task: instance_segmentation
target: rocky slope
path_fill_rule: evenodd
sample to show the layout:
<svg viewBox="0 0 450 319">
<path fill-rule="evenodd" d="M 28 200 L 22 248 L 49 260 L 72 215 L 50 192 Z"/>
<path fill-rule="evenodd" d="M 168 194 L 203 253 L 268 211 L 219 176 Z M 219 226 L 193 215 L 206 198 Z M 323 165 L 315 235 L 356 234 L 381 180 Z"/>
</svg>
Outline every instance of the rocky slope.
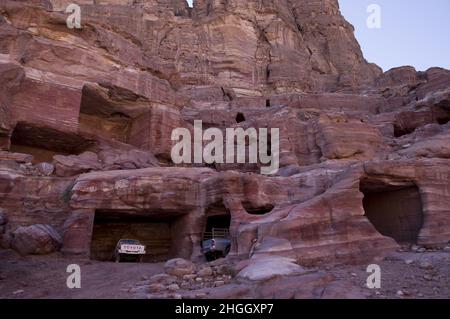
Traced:
<svg viewBox="0 0 450 319">
<path fill-rule="evenodd" d="M 141 236 L 154 253 L 148 260 L 165 260 L 172 256 L 202 261 L 200 243 L 209 219 L 214 216 L 228 217 L 232 239 L 230 257 L 247 259 L 251 250 L 258 257 L 277 255 L 292 258 L 302 265 L 330 263 L 360 263 L 380 257 L 406 243 L 435 248 L 445 247 L 450 240 L 450 123 L 450 71 L 436 67 L 420 73 L 411 67 L 402 67 L 385 72 L 364 59 L 350 24 L 341 16 L 337 0 L 231 0 L 225 1 L 197 0 L 191 9 L 184 0 L 81 0 L 82 29 L 67 29 L 65 7 L 73 1 L 59 0 L 0 1 L 0 172 L 1 246 L 8 248 L 31 237 L 31 245 L 41 242 L 68 255 L 107 256 L 121 236 Z M 195 120 L 202 120 L 206 127 L 280 128 L 280 169 L 275 176 L 260 175 L 258 165 L 232 165 L 224 164 L 177 167 L 171 162 L 172 130 L 181 126 L 191 130 Z M 33 229 L 48 230 L 35 239 Z M 52 244 L 57 231 L 61 241 Z M 46 251 L 35 247 L 34 252 Z"/>
</svg>

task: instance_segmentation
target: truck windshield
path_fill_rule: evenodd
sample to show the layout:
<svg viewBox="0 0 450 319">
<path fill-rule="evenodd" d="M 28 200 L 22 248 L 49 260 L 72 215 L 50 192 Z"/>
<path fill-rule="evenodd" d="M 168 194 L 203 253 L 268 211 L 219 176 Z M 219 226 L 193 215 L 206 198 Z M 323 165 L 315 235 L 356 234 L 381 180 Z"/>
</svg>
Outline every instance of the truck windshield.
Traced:
<svg viewBox="0 0 450 319">
<path fill-rule="evenodd" d="M 139 243 L 139 241 L 135 240 L 120 240 L 120 243 L 123 244 L 133 244 L 138 245 Z"/>
</svg>

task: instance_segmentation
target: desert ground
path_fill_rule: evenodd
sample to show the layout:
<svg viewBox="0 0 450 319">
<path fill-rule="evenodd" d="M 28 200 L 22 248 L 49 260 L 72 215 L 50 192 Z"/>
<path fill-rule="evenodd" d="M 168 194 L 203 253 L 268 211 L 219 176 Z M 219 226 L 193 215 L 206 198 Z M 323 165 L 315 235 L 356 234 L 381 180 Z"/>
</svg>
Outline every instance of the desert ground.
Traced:
<svg viewBox="0 0 450 319">
<path fill-rule="evenodd" d="M 1 250 L 0 254 L 1 258 L 0 267 L 0 299 L 45 298 L 103 299 L 128 298 L 146 299 L 150 297 L 148 289 L 150 277 L 164 273 L 164 263 L 125 263 L 103 262 L 87 260 L 66 259 L 57 254 L 50 256 L 28 256 L 22 257 L 11 250 Z M 338 280 L 344 280 L 350 282 L 356 287 L 361 288 L 363 298 L 380 299 L 425 299 L 429 298 L 446 299 L 450 298 L 450 251 L 443 251 L 410 252 L 396 252 L 387 257 L 382 261 L 378 263 L 382 270 L 382 281 L 381 289 L 372 290 L 365 287 L 368 274 L 365 265 L 323 267 L 311 269 L 312 272 L 325 272 L 331 274 Z M 66 283 L 68 274 L 65 270 L 69 264 L 79 264 L 82 272 L 82 289 L 68 289 Z M 214 289 L 207 295 L 201 295 L 205 298 L 214 297 Z M 240 281 L 234 277 L 229 284 Z"/>
</svg>

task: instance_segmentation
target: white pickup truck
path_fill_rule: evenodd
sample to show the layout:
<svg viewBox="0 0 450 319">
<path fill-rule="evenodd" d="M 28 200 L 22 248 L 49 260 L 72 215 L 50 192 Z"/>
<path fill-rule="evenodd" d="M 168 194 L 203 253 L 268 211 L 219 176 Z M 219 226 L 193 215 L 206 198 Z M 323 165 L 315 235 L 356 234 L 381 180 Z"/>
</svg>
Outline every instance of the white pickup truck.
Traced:
<svg viewBox="0 0 450 319">
<path fill-rule="evenodd" d="M 147 248 L 137 240 L 129 239 L 122 239 L 117 242 L 114 254 L 114 258 L 115 262 L 119 262 L 126 259 L 132 259 L 135 261 L 141 262 L 143 258 L 146 253 L 145 248 Z"/>
</svg>

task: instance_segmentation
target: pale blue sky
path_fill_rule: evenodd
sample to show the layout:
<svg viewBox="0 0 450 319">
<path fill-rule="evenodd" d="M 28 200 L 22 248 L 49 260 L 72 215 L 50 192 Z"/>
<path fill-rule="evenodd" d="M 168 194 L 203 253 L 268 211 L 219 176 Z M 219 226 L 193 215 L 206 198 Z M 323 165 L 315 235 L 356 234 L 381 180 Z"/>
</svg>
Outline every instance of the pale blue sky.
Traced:
<svg viewBox="0 0 450 319">
<path fill-rule="evenodd" d="M 421 0 L 339 0 L 341 10 L 346 19 L 354 25 L 356 36 L 362 48 L 364 55 L 368 61 L 376 63 L 386 71 L 390 68 L 405 65 L 411 65 L 422 71 L 434 66 L 444 67 L 450 70 L 450 0 L 433 0 L 429 1 Z M 366 8 L 371 4 L 378 4 L 381 8 L 381 29 L 369 29 L 365 23 L 369 15 Z M 192 0 L 186 1 L 192 5 Z"/>
<path fill-rule="evenodd" d="M 341 11 L 347 20 L 354 25 L 356 36 L 361 46 L 366 59 L 381 66 L 385 71 L 393 67 L 404 65 L 411 65 L 422 71 L 434 66 L 444 67 L 450 70 L 450 0 L 444 0 L 339 0 Z M 378 4 L 381 8 L 381 29 L 371 29 L 367 27 L 366 22 L 368 16 L 367 7 L 371 4 Z"/>
</svg>

